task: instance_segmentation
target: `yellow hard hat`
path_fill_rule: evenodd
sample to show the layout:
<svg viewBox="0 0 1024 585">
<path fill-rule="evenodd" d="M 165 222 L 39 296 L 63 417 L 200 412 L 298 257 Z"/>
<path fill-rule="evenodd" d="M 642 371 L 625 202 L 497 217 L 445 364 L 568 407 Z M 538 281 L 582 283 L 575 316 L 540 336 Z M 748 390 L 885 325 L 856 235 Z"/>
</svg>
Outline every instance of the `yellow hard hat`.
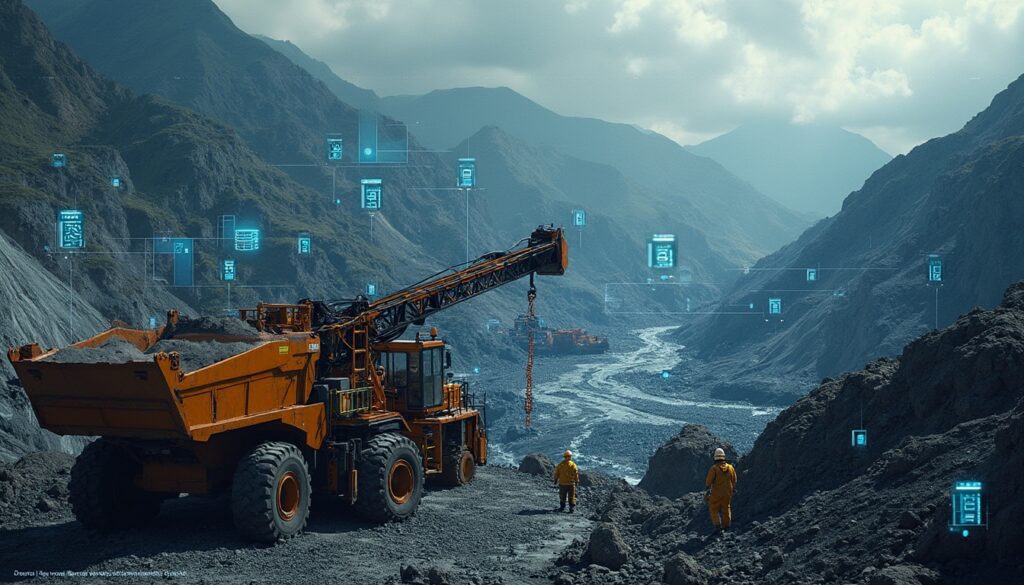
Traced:
<svg viewBox="0 0 1024 585">
<path fill-rule="evenodd" d="M 563 455 L 565 457 L 563 458 L 569 459 L 572 457 L 572 453 L 570 450 L 566 450 Z"/>
<path fill-rule="evenodd" d="M 721 460 L 725 460 L 726 456 L 724 450 L 721 448 L 717 448 L 714 453 L 714 460 L 718 461 Z"/>
</svg>

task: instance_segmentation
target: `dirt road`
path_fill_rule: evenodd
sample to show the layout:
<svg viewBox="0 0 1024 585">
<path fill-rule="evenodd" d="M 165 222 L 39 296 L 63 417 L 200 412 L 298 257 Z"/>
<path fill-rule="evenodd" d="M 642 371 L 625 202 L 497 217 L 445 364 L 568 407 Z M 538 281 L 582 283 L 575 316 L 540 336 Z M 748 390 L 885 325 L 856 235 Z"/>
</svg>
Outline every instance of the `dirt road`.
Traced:
<svg viewBox="0 0 1024 585">
<path fill-rule="evenodd" d="M 303 536 L 271 547 L 255 546 L 238 538 L 222 501 L 186 497 L 165 503 L 160 516 L 150 527 L 114 535 L 90 534 L 72 519 L 64 501 L 60 510 L 43 515 L 28 514 L 0 528 L 0 581 L 103 583 L 330 583 L 369 584 L 398 582 L 401 563 L 440 568 L 452 575 L 452 583 L 494 583 L 513 584 L 546 582 L 552 561 L 567 543 L 589 533 L 588 502 L 583 501 L 575 514 L 556 514 L 557 494 L 549 483 L 507 468 L 483 467 L 472 485 L 451 489 L 429 489 L 416 516 L 405 523 L 371 526 L 350 520 L 346 513 L 320 505 Z M 42 575 L 62 571 L 102 573 L 96 577 Z M 18 494 L 31 500 L 35 494 Z"/>
</svg>

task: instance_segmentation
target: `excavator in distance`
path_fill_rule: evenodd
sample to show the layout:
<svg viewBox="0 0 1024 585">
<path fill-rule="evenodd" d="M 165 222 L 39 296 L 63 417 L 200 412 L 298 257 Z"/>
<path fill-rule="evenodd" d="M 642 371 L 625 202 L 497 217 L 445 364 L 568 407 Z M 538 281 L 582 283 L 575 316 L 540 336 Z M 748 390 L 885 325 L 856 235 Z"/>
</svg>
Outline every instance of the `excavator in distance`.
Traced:
<svg viewBox="0 0 1024 585">
<path fill-rule="evenodd" d="M 542 225 L 513 249 L 484 255 L 461 270 L 438 275 L 372 302 L 363 297 L 342 301 L 303 300 L 295 304 L 261 304 L 238 315 L 259 332 L 250 349 L 188 372 L 179 352 L 154 352 L 151 360 L 116 363 L 79 363 L 51 359 L 60 349 L 45 350 L 33 342 L 7 352 L 42 427 L 61 435 L 100 436 L 76 459 L 69 489 L 74 515 L 87 528 L 106 531 L 144 523 L 158 513 L 161 502 L 182 493 L 208 495 L 229 491 L 235 525 L 246 538 L 269 543 L 299 534 L 307 522 L 312 491 L 342 497 L 361 518 L 376 522 L 404 520 L 416 511 L 428 476 L 450 485 L 467 484 L 487 458 L 486 424 L 467 382 L 451 378 L 451 354 L 432 327 L 430 339 L 400 340 L 407 328 L 448 307 L 524 277 L 530 277 L 530 294 L 535 294 L 533 275 L 563 275 L 568 265 L 568 246 L 562 229 Z M 68 347 L 79 349 L 98 348 L 109 342 L 129 343 L 142 352 L 173 333 L 176 340 L 240 342 L 229 334 L 176 334 L 188 321 L 171 310 L 166 325 L 152 331 L 115 327 Z"/>
</svg>

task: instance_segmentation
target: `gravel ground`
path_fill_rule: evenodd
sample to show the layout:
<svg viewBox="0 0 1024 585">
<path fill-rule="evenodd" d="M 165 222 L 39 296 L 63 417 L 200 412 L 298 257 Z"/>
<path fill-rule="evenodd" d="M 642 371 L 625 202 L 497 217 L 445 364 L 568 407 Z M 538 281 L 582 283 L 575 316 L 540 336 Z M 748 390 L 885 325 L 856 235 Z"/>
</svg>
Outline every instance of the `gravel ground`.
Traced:
<svg viewBox="0 0 1024 585">
<path fill-rule="evenodd" d="M 269 547 L 252 545 L 236 536 L 225 499 L 180 498 L 164 504 L 161 515 L 150 527 L 112 535 L 95 535 L 74 522 L 65 500 L 67 490 L 53 489 L 52 481 L 40 481 L 21 493 L 27 513 L 0 527 L 0 581 L 116 583 L 136 582 L 187 583 L 265 583 L 269 582 L 370 584 L 399 582 L 400 565 L 412 563 L 425 571 L 433 566 L 451 575 L 451 583 L 511 584 L 547 582 L 555 559 L 567 544 L 589 533 L 592 525 L 587 513 L 604 495 L 604 488 L 581 488 L 580 506 L 573 515 L 556 513 L 557 492 L 549 482 L 504 467 L 481 467 L 472 485 L 450 489 L 428 489 L 416 516 L 404 523 L 375 526 L 358 523 L 334 507 L 314 502 L 315 511 L 303 536 Z M 50 489 L 57 501 L 54 510 L 44 515 L 29 513 L 41 496 L 33 491 Z M 100 577 L 41 576 L 43 572 L 100 572 Z M 116 576 L 117 572 L 137 572 L 132 577 Z M 22 463 L 19 476 L 32 474 Z M 61 484 L 69 476 L 57 473 Z"/>
</svg>

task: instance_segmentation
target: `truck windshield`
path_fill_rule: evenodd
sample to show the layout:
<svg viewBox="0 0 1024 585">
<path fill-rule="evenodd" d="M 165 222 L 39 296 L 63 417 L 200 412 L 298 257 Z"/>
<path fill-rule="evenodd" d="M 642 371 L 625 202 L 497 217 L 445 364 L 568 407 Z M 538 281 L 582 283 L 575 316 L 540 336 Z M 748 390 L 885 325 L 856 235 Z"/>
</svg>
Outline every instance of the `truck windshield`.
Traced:
<svg viewBox="0 0 1024 585">
<path fill-rule="evenodd" d="M 386 371 L 386 384 L 396 390 L 400 398 L 404 398 L 408 408 L 418 409 L 437 406 L 443 403 L 443 367 L 444 353 L 442 347 L 423 350 L 417 353 L 393 352 L 383 352 L 379 354 L 380 364 Z"/>
</svg>

